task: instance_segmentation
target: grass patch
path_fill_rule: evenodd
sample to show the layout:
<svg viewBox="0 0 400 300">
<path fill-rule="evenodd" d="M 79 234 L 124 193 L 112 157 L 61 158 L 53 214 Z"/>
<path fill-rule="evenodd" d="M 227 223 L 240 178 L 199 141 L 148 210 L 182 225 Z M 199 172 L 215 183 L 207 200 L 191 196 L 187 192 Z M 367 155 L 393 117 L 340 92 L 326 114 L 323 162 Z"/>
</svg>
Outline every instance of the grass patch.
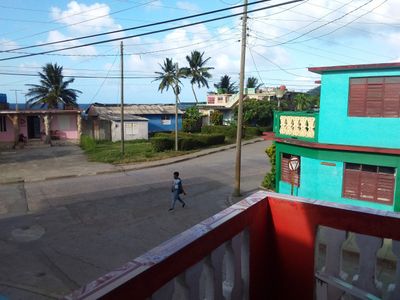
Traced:
<svg viewBox="0 0 400 300">
<path fill-rule="evenodd" d="M 125 155 L 121 155 L 121 142 L 95 141 L 89 137 L 82 137 L 81 147 L 87 155 L 90 162 L 91 161 L 109 163 L 115 164 L 126 163 L 141 162 L 157 160 L 178 156 L 193 152 L 194 151 L 182 151 L 174 152 L 176 151 L 155 152 L 150 142 L 146 140 L 128 141 L 125 142 Z"/>
</svg>

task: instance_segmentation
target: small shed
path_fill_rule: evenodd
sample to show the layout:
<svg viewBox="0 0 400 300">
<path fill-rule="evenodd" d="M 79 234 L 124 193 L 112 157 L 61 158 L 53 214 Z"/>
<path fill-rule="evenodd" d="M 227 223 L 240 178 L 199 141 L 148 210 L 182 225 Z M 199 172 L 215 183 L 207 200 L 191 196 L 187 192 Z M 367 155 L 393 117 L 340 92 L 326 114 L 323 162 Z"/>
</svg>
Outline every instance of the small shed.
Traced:
<svg viewBox="0 0 400 300">
<path fill-rule="evenodd" d="M 138 116 L 130 114 L 124 114 L 124 139 L 127 140 L 144 139 L 148 139 L 148 119 Z M 111 122 L 111 139 L 113 142 L 121 140 L 121 120 L 120 115 L 111 114 L 107 116 Z"/>
</svg>

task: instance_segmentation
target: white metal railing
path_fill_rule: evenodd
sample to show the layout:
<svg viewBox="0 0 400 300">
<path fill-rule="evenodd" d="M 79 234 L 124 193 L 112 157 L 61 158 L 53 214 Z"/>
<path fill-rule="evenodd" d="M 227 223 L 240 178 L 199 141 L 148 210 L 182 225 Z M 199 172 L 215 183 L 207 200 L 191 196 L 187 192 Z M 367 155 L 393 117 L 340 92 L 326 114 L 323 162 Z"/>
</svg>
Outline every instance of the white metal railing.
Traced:
<svg viewBox="0 0 400 300">
<path fill-rule="evenodd" d="M 285 115 L 281 115 L 279 118 L 280 123 L 279 132 L 280 134 L 284 135 L 309 138 L 314 138 L 315 136 L 316 119 L 315 116 L 299 116 Z"/>
<path fill-rule="evenodd" d="M 391 270 L 391 266 L 397 266 L 396 261 L 399 261 L 400 255 L 400 242 L 392 240 L 385 240 L 379 237 L 355 233 L 351 233 L 341 230 L 334 229 L 329 227 L 320 227 L 319 234 L 320 238 L 316 241 L 318 250 L 321 244 L 325 246 L 325 253 L 323 254 L 317 251 L 316 263 L 323 256 L 324 263 L 317 270 L 315 274 L 316 280 L 316 294 L 318 300 L 349 299 L 400 299 L 400 267 L 393 267 L 397 270 Z M 378 263 L 382 264 L 382 261 L 386 261 L 389 269 L 393 274 L 386 272 L 385 276 L 378 277 L 377 267 Z M 343 258 L 346 251 L 351 253 L 346 260 Z M 381 269 L 380 274 L 384 273 Z"/>
</svg>

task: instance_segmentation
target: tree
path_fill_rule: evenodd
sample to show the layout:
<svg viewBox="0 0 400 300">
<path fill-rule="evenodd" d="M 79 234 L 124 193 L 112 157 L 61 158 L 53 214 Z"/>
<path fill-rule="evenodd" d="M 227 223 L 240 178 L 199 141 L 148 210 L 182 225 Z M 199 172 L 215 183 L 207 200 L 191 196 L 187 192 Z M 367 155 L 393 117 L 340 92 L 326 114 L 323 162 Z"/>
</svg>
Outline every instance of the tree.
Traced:
<svg viewBox="0 0 400 300">
<path fill-rule="evenodd" d="M 183 130 L 187 132 L 198 132 L 201 130 L 202 120 L 202 116 L 197 106 L 192 106 L 185 111 L 185 113 L 183 121 Z"/>
<path fill-rule="evenodd" d="M 318 96 L 314 96 L 301 93 L 303 94 L 297 94 L 294 98 L 295 106 L 295 110 L 299 111 L 308 110 L 312 109 L 315 106 L 319 106 L 319 98 Z"/>
<path fill-rule="evenodd" d="M 215 68 L 211 67 L 206 67 L 207 62 L 209 61 L 210 57 L 204 60 L 203 59 L 204 52 L 200 54 L 200 52 L 196 50 L 192 51 L 190 56 L 186 56 L 186 59 L 189 65 L 190 66 L 186 68 L 182 68 L 183 73 L 188 77 L 192 79 L 190 81 L 195 100 L 197 104 L 198 102 L 197 96 L 194 89 L 194 84 L 197 84 L 198 88 L 205 87 L 203 86 L 209 87 L 207 79 L 212 77 L 209 71 Z"/>
<path fill-rule="evenodd" d="M 247 79 L 246 88 L 254 88 L 256 91 L 263 85 L 258 83 L 258 79 L 255 77 L 248 77 Z"/>
<path fill-rule="evenodd" d="M 221 93 L 230 94 L 235 94 L 238 92 L 237 87 L 235 82 L 231 83 L 231 77 L 227 75 L 225 75 L 221 77 L 219 82 L 216 84 L 214 84 L 214 87 L 217 88 L 217 92 L 221 94 Z"/>
<path fill-rule="evenodd" d="M 271 126 L 273 122 L 273 111 L 277 109 L 277 105 L 276 101 L 259 101 L 254 99 L 250 99 L 243 102 L 243 121 L 245 125 Z M 234 112 L 237 119 L 237 106 Z"/>
<path fill-rule="evenodd" d="M 68 85 L 74 81 L 74 77 L 65 81 L 62 72 L 64 67 L 49 63 L 42 68 L 42 72 L 39 72 L 40 80 L 40 85 L 32 84 L 26 84 L 31 87 L 26 95 L 29 99 L 27 102 L 30 106 L 40 104 L 42 108 L 47 105 L 48 109 L 57 109 L 60 103 L 61 104 L 69 106 L 78 107 L 76 102 L 78 95 L 82 91 L 68 88 Z"/>
<path fill-rule="evenodd" d="M 185 77 L 183 70 L 179 68 L 178 64 L 173 62 L 171 58 L 166 58 L 163 65 L 159 64 L 161 68 L 162 72 L 154 72 L 158 75 L 155 79 L 155 81 L 160 81 L 158 89 L 161 93 L 165 90 L 172 89 L 175 95 L 175 151 L 178 151 L 178 103 L 180 102 L 179 97 L 180 92 L 182 83 L 180 79 Z"/>
<path fill-rule="evenodd" d="M 222 125 L 223 123 L 223 113 L 218 110 L 214 110 L 210 115 L 210 123 L 213 125 Z"/>
</svg>

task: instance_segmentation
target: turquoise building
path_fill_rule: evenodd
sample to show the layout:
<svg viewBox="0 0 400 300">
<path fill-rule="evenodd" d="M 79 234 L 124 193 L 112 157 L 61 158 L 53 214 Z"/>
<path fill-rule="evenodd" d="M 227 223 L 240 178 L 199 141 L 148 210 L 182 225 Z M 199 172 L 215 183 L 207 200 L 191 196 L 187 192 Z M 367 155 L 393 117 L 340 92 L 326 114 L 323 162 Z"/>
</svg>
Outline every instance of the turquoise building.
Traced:
<svg viewBox="0 0 400 300">
<path fill-rule="evenodd" d="M 321 95 L 319 112 L 275 112 L 274 127 L 276 148 L 277 184 L 277 192 L 311 198 L 392 211 L 400 211 L 400 62 L 380 64 L 356 65 L 308 68 L 310 71 L 321 75 Z M 299 160 L 298 170 L 290 170 L 289 163 Z"/>
</svg>

